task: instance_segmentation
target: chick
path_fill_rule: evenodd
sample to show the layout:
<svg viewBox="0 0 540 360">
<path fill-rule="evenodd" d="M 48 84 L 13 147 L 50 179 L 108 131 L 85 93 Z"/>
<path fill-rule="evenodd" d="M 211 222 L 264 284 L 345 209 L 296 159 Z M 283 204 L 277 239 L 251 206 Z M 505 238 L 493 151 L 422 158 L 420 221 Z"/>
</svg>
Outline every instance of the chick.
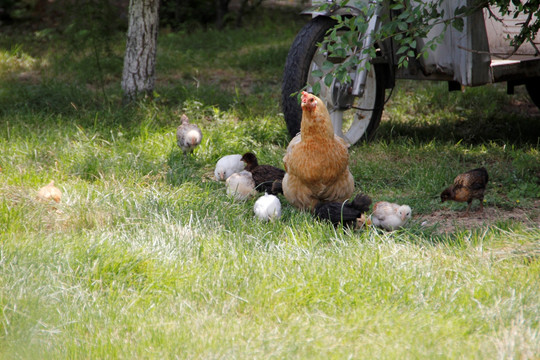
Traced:
<svg viewBox="0 0 540 360">
<path fill-rule="evenodd" d="M 445 189 L 441 194 L 441 203 L 450 200 L 461 202 L 467 202 L 468 204 L 465 215 L 468 215 L 473 199 L 478 199 L 480 202 L 480 211 L 483 212 L 483 201 L 485 189 L 489 179 L 487 170 L 483 167 L 481 168 L 477 168 L 458 175 L 454 180 L 453 185 Z"/>
<path fill-rule="evenodd" d="M 177 140 L 177 144 L 182 150 L 185 156 L 188 152 L 192 153 L 195 148 L 201 143 L 203 135 L 199 127 L 195 124 L 191 124 L 187 116 L 184 113 L 181 117 L 181 125 L 177 129 L 176 136 Z"/>
<path fill-rule="evenodd" d="M 217 161 L 214 173 L 216 180 L 220 181 L 224 181 L 233 174 L 244 170 L 245 164 L 243 161 L 241 161 L 242 156 L 238 154 L 234 154 L 230 155 L 226 155 Z"/>
<path fill-rule="evenodd" d="M 271 193 L 276 195 L 279 194 L 283 194 L 282 180 L 275 180 L 272 184 Z"/>
<path fill-rule="evenodd" d="M 58 203 L 60 202 L 62 197 L 62 193 L 59 188 L 57 188 L 54 184 L 54 180 L 47 185 L 39 189 L 37 195 L 38 200 L 44 201 L 48 201 L 53 200 Z"/>
<path fill-rule="evenodd" d="M 254 205 L 254 212 L 257 218 L 263 221 L 272 221 L 280 218 L 281 214 L 281 204 L 277 196 L 266 193 L 262 196 L 258 198 Z"/>
<path fill-rule="evenodd" d="M 253 153 L 247 152 L 242 156 L 241 160 L 246 163 L 245 170 L 249 171 L 252 175 L 255 182 L 256 189 L 261 192 L 266 192 L 270 194 L 275 194 L 272 189 L 272 186 L 275 180 L 282 181 L 286 171 L 270 165 L 259 165 L 257 158 Z"/>
<path fill-rule="evenodd" d="M 320 203 L 315 206 L 314 213 L 315 217 L 322 220 L 329 220 L 335 227 L 341 223 L 345 226 L 354 227 L 358 219 L 362 217 L 362 214 L 368 211 L 372 201 L 370 197 L 362 194 L 358 194 L 353 201 L 322 203 Z"/>
<path fill-rule="evenodd" d="M 227 195 L 231 196 L 238 200 L 246 200 L 256 195 L 255 184 L 250 173 L 244 170 L 240 172 L 235 173 L 228 177 L 226 181 Z"/>
<path fill-rule="evenodd" d="M 381 201 L 374 204 L 373 209 L 371 216 L 371 221 L 374 225 L 390 231 L 391 231 L 403 226 L 411 217 L 412 209 L 407 205 L 402 205 Z"/>
</svg>

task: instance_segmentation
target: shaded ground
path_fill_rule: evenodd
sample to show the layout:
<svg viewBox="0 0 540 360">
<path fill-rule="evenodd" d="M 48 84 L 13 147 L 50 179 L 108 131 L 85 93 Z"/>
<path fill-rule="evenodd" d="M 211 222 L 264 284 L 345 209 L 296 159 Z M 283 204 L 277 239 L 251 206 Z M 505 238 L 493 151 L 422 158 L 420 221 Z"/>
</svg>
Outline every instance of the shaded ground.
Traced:
<svg viewBox="0 0 540 360">
<path fill-rule="evenodd" d="M 540 200 L 536 200 L 531 208 L 524 209 L 516 208 L 509 210 L 502 209 L 495 207 L 485 207 L 483 212 L 476 212 L 477 207 L 473 207 L 468 217 L 465 213 L 466 204 L 465 203 L 463 211 L 445 210 L 438 210 L 430 214 L 424 214 L 414 217 L 415 221 L 425 226 L 435 226 L 437 233 L 451 233 L 458 229 L 472 229 L 507 221 L 519 221 L 530 227 L 540 227 Z"/>
</svg>

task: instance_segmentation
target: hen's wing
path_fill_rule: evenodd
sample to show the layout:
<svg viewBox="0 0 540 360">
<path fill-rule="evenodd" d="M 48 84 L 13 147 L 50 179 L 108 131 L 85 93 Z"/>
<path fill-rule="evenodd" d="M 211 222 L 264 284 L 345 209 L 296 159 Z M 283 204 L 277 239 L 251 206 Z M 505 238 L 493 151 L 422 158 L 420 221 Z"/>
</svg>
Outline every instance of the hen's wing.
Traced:
<svg viewBox="0 0 540 360">
<path fill-rule="evenodd" d="M 289 157 L 294 148 L 301 142 L 301 135 L 299 132 L 289 143 L 288 147 L 287 147 L 285 155 L 283 159 L 285 170 L 286 171 L 288 171 L 287 167 L 287 163 L 289 159 Z"/>
</svg>

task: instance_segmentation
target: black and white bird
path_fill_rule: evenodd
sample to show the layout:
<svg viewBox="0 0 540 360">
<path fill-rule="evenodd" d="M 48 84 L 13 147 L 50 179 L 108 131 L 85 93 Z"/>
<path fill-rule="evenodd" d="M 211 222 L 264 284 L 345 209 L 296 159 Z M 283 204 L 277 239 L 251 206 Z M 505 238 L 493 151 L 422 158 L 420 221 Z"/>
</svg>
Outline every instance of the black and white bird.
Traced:
<svg viewBox="0 0 540 360">
<path fill-rule="evenodd" d="M 203 135 L 199 127 L 195 124 L 190 123 L 188 118 L 184 113 L 181 117 L 181 125 L 177 129 L 176 134 L 177 144 L 182 150 L 185 156 L 188 152 L 192 153 L 195 148 L 201 143 Z"/>
</svg>

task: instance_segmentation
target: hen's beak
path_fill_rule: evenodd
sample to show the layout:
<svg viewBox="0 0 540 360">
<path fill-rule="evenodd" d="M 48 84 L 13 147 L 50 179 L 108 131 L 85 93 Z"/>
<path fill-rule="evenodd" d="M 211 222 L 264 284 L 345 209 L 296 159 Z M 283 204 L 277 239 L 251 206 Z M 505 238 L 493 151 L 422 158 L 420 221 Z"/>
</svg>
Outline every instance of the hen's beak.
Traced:
<svg viewBox="0 0 540 360">
<path fill-rule="evenodd" d="M 315 98 L 311 96 L 310 95 L 310 94 L 304 91 L 303 93 L 302 91 L 302 98 L 301 105 L 302 109 L 309 111 L 313 111 L 316 107 L 317 106 L 317 102 Z"/>
<path fill-rule="evenodd" d="M 302 95 L 301 100 L 302 107 L 303 107 L 308 104 L 309 93 L 308 93 L 304 91 L 302 91 Z"/>
</svg>

